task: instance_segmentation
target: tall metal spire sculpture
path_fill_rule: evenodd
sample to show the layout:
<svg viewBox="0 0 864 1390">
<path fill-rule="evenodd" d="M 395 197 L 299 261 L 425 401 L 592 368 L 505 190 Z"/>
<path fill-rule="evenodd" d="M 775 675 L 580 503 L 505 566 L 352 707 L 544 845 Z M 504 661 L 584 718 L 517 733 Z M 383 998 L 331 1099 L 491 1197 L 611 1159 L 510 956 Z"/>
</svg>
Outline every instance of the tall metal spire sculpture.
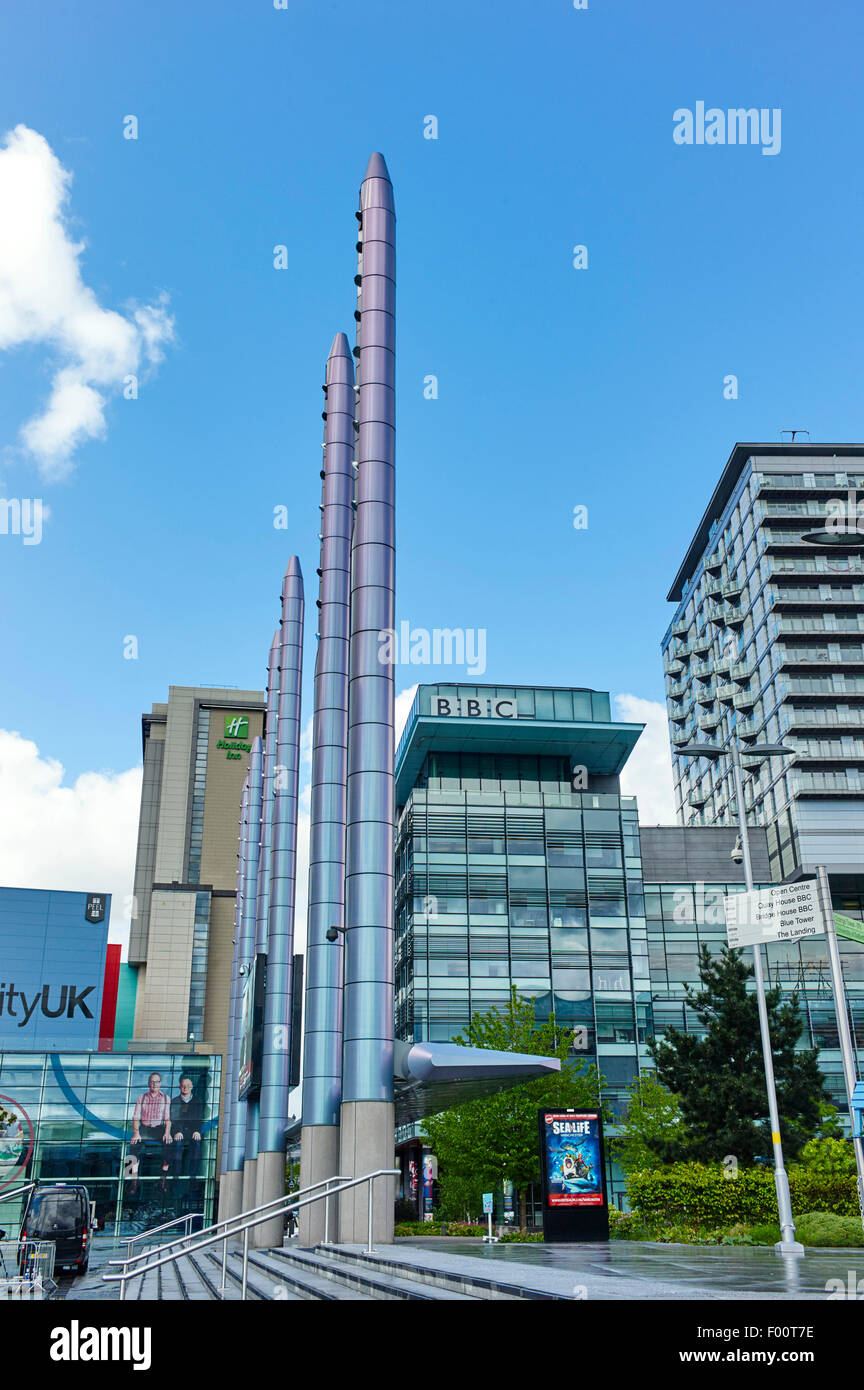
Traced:
<svg viewBox="0 0 864 1390">
<path fill-rule="evenodd" d="M 256 1200 L 251 1205 L 262 1205 L 285 1194 L 285 1131 L 288 1118 L 292 1009 L 292 972 L 297 838 L 304 591 L 301 569 L 297 557 L 291 557 L 284 576 L 279 657 L 279 685 L 275 751 L 267 942 L 267 970 L 261 1079 Z M 261 1248 L 280 1244 L 285 1219 L 280 1215 L 252 1230 L 252 1243 Z"/>
<path fill-rule="evenodd" d="M 336 333 L 326 365 L 319 580 L 318 642 L 315 677 L 310 816 L 310 852 L 305 1005 L 301 1156 L 301 1186 L 310 1186 L 339 1173 L 339 1124 L 342 1087 L 342 933 L 333 941 L 326 938 L 330 928 L 343 926 L 344 901 L 348 671 L 351 537 L 353 524 L 355 394 L 353 360 L 346 334 Z M 300 1243 L 314 1244 L 324 1236 L 324 1206 L 319 1203 L 304 1208 L 300 1215 Z"/>
<path fill-rule="evenodd" d="M 380 662 L 381 636 L 395 627 L 395 218 L 392 184 L 382 155 L 372 155 L 360 190 L 357 334 L 357 475 L 352 567 L 349 672 L 343 1062 L 340 1157 L 341 1172 L 354 1175 L 392 1166 L 394 1142 L 393 1080 L 394 1040 L 393 838 L 394 834 L 394 675 L 392 665 Z M 363 1239 L 367 1197 L 356 1189 L 344 1194 L 340 1207 L 340 1239 L 350 1242 Z M 392 1238 L 393 1205 L 381 1192 L 374 1238 L 386 1241 Z"/>
<path fill-rule="evenodd" d="M 262 798 L 263 750 L 260 736 L 253 740 L 250 756 L 249 777 L 249 792 L 246 822 L 246 847 L 243 886 L 241 953 L 240 964 L 249 972 L 254 961 L 257 902 L 257 880 L 260 851 L 260 833 Z M 241 1198 L 241 1209 L 246 1210 L 254 1204 L 255 1176 L 253 1137 L 255 1132 L 255 1117 L 248 1104 L 245 1108 L 244 1159 Z M 229 1076 L 226 1086 L 237 1087 L 238 1079 L 236 1073 L 233 1078 Z M 234 1048 L 239 1052 L 240 1032 L 239 1020 Z M 250 1138 L 250 1125 L 254 1133 Z"/>
<path fill-rule="evenodd" d="M 226 1056 L 220 1173 L 219 1220 L 223 1220 L 240 1210 L 245 1130 L 245 1109 L 239 1097 L 235 1071 L 242 1010 L 242 992 L 240 967 L 244 962 L 243 921 L 243 892 L 247 846 L 246 831 L 249 797 L 249 776 L 248 772 L 243 786 L 238 841 L 238 859 L 233 952 L 229 1004 L 228 1034 Z"/>
</svg>

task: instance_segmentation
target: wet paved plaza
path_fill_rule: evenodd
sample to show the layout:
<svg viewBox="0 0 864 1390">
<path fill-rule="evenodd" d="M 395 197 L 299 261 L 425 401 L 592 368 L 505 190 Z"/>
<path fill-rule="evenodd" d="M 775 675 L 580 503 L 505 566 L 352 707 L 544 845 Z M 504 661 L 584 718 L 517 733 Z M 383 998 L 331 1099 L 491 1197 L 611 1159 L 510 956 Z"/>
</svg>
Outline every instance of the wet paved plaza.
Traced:
<svg viewBox="0 0 864 1390">
<path fill-rule="evenodd" d="M 421 1264 L 453 1267 L 455 1261 L 466 1261 L 479 1272 L 550 1292 L 588 1299 L 768 1300 L 799 1299 L 826 1301 L 838 1285 L 827 1282 L 839 1279 L 847 1290 L 864 1278 L 864 1249 L 808 1249 L 803 1256 L 779 1256 L 772 1248 L 701 1246 L 626 1241 L 573 1245 L 509 1244 L 485 1245 L 472 1239 L 402 1239 L 389 1248 L 399 1259 L 414 1258 Z"/>
</svg>

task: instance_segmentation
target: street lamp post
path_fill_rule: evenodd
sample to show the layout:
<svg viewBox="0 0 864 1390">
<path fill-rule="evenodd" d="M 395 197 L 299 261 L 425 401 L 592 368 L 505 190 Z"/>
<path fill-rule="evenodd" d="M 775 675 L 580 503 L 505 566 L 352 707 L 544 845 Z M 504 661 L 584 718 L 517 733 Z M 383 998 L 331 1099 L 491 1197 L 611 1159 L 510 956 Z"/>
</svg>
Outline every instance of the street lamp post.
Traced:
<svg viewBox="0 0 864 1390">
<path fill-rule="evenodd" d="M 827 939 L 829 960 L 838 1030 L 838 1038 L 843 1066 L 844 1080 L 853 1132 L 852 1142 L 856 1162 L 859 1209 L 864 1225 L 864 1151 L 861 1139 L 854 1135 L 855 1122 L 852 1104 L 852 1098 L 857 1079 L 855 1053 L 850 1032 L 845 985 L 839 953 L 828 874 L 823 865 L 817 868 L 821 903 Z"/>
<path fill-rule="evenodd" d="M 796 1241 L 788 1178 L 784 1165 L 771 1043 L 760 946 L 754 945 L 754 973 L 772 1141 L 776 1190 L 781 1237 L 775 1248 L 782 1255 L 804 1253 L 804 1247 Z M 717 761 L 728 746 L 734 781 L 740 842 L 742 854 L 746 888 L 749 893 L 754 891 L 752 867 L 743 791 L 743 779 L 739 744 L 733 734 L 727 745 L 695 743 L 675 751 L 685 756 L 703 756 Z M 787 756 L 793 751 L 777 744 L 760 744 L 747 749 L 748 754 L 757 757 Z"/>
</svg>

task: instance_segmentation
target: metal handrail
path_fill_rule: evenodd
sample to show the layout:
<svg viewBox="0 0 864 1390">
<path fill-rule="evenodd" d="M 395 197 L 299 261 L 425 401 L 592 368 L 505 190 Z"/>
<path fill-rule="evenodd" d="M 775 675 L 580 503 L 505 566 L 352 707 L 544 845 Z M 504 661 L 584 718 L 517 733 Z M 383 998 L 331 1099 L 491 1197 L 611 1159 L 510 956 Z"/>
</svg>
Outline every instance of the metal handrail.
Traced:
<svg viewBox="0 0 864 1390">
<path fill-rule="evenodd" d="M 183 1216 L 179 1216 L 164 1224 L 139 1233 L 126 1240 L 127 1252 L 127 1262 L 132 1259 L 131 1252 L 132 1245 L 142 1240 L 147 1239 L 182 1222 L 187 1226 L 194 1220 L 199 1218 L 203 1219 L 203 1213 L 189 1213 Z M 192 1233 L 187 1229 L 184 1233 L 185 1238 Z"/>
<path fill-rule="evenodd" d="M 251 1216 L 282 1204 L 290 1197 L 297 1197 L 324 1187 L 335 1181 L 344 1181 L 340 1176 L 324 1180 L 300 1190 L 296 1193 L 284 1195 L 252 1209 L 245 1213 L 240 1213 L 204 1228 L 195 1234 L 199 1237 L 210 1232 L 220 1231 L 225 1227 L 231 1226 L 243 1216 Z M 151 1253 L 146 1250 L 126 1260 L 120 1259 L 110 1260 L 106 1263 L 113 1265 L 127 1265 L 147 1257 Z M 191 1238 L 185 1235 L 160 1247 L 163 1253 Z M 280 1212 L 271 1212 L 269 1216 L 274 1217 Z"/>
<path fill-rule="evenodd" d="M 0 1201 L 6 1200 L 22 1193 L 31 1191 L 38 1185 L 35 1181 L 18 1188 L 4 1193 L 0 1193 Z"/>
<path fill-rule="evenodd" d="M 231 1231 L 210 1235 L 170 1254 L 164 1253 L 160 1257 L 130 1272 L 125 1267 L 121 1273 L 102 1275 L 103 1282 L 121 1282 L 120 1301 L 125 1301 L 126 1282 L 129 1278 L 141 1276 L 168 1263 L 175 1262 L 185 1254 L 190 1254 L 222 1241 L 223 1246 L 221 1295 L 224 1301 L 226 1282 L 227 1241 L 231 1236 L 243 1233 L 243 1255 L 241 1289 L 241 1301 L 246 1301 L 248 1274 L 248 1244 L 249 1230 L 279 1215 L 324 1200 L 327 1204 L 324 1215 L 329 1211 L 329 1198 L 366 1183 L 369 1187 L 367 1253 L 371 1253 L 373 1246 L 374 1180 L 382 1176 L 400 1176 L 401 1168 L 382 1168 L 358 1178 L 339 1179 L 339 1187 L 327 1187 L 316 1195 L 297 1198 L 296 1194 L 289 1194 L 277 1200 L 284 1204 L 280 1210 L 266 1215 L 255 1214 L 262 1207 L 229 1220 L 238 1223 Z M 219 1224 L 223 1227 L 230 1223 L 226 1221 Z M 329 1243 L 325 1229 L 325 1244 Z M 327 1179 L 328 1184 L 335 1179 Z M 317 1187 L 325 1186 L 320 1182 Z"/>
</svg>

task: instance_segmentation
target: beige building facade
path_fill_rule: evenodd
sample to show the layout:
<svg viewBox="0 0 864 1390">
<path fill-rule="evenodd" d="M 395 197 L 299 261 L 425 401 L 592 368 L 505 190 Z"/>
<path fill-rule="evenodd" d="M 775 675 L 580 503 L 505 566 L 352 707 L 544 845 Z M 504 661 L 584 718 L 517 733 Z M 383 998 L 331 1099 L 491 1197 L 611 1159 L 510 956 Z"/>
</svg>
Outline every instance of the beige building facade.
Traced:
<svg viewBox="0 0 864 1390">
<path fill-rule="evenodd" d="M 142 719 L 144 769 L 134 885 L 135 897 L 128 960 L 138 971 L 134 1043 L 186 1045 L 222 1053 L 226 1051 L 234 924 L 238 840 L 242 793 L 253 738 L 263 735 L 265 693 L 224 688 L 171 686 L 167 703 L 156 703 Z"/>
</svg>

